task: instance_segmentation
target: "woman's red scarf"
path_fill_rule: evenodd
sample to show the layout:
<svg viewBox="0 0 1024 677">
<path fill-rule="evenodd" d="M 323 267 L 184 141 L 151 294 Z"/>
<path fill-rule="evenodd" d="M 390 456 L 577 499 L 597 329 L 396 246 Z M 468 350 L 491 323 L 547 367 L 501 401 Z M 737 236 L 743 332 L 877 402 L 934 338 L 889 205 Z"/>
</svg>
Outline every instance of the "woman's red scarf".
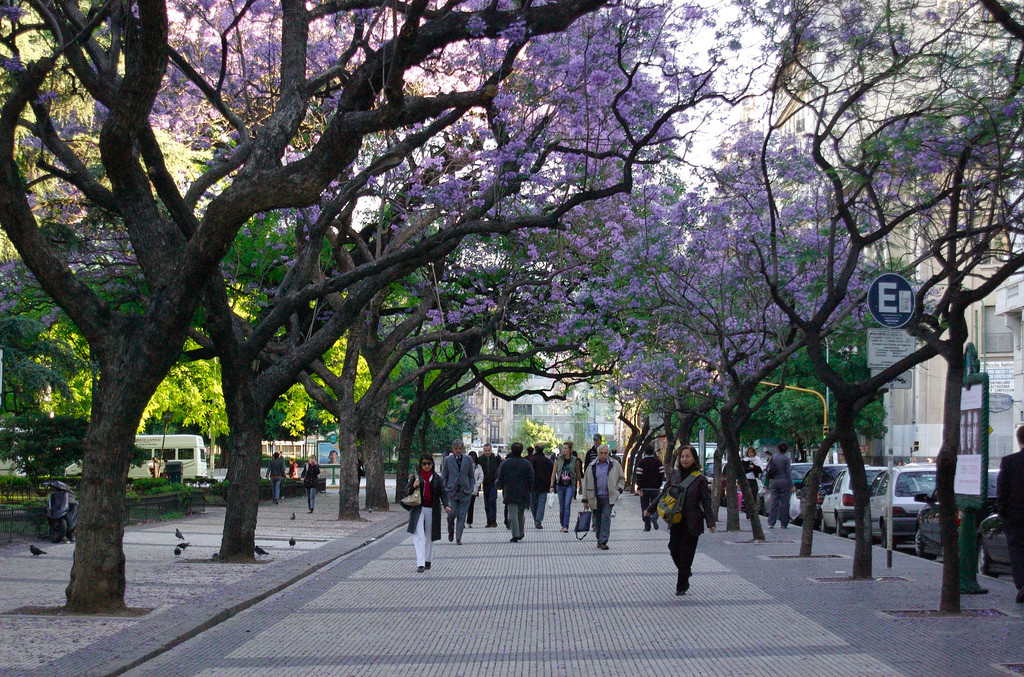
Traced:
<svg viewBox="0 0 1024 677">
<path fill-rule="evenodd" d="M 422 489 L 422 507 L 432 507 L 431 479 L 433 474 L 432 471 L 424 472 L 421 468 L 420 472 Z"/>
</svg>

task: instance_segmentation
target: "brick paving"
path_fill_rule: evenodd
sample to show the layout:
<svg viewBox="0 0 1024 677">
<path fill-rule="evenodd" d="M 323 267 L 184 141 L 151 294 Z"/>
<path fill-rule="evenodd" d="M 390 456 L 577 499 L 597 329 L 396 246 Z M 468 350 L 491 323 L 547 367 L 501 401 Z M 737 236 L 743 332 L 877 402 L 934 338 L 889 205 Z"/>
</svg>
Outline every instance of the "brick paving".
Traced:
<svg viewBox="0 0 1024 677">
<path fill-rule="evenodd" d="M 596 551 L 592 534 L 581 542 L 557 529 L 557 511 L 548 511 L 543 531 L 534 529 L 529 518 L 525 541 L 513 545 L 505 528 L 466 530 L 462 545 L 436 542 L 432 571 L 416 574 L 411 538 L 404 530 L 404 511 L 374 516 L 350 534 L 295 553 L 271 539 L 274 516 L 261 507 L 259 533 L 268 535 L 273 563 L 247 566 L 168 563 L 164 570 L 216 569 L 219 573 L 190 587 L 188 598 L 158 606 L 155 594 L 134 593 L 139 601 L 159 608 L 142 619 L 64 619 L 2 616 L 1 674 L 51 674 L 58 668 L 78 674 L 113 674 L 131 666 L 130 675 L 404 675 L 429 672 L 446 675 L 613 675 L 657 673 L 715 675 L 1001 675 L 1000 664 L 1024 662 L 1024 606 L 1013 603 L 1013 586 L 1004 579 L 981 578 L 990 594 L 963 597 L 963 608 L 995 610 L 1001 616 L 895 619 L 884 611 L 937 608 L 941 565 L 897 552 L 892 569 L 885 569 L 885 550 L 875 548 L 874 574 L 897 579 L 871 582 L 820 581 L 850 575 L 854 541 L 815 533 L 815 555 L 839 555 L 796 560 L 799 528 L 768 531 L 769 544 L 744 543 L 750 532 L 706 534 L 700 541 L 690 593 L 674 597 L 675 573 L 666 549 L 667 530 L 643 533 L 636 497 L 625 497 L 618 507 L 607 552 Z M 79 649 L 46 666 L 24 643 L 44 641 L 50 623 L 61 623 L 63 636 L 80 633 Z M 175 527 L 169 523 L 128 533 L 125 540 L 161 539 Z M 201 533 L 200 522 L 211 522 L 211 548 L 219 537 L 219 521 L 212 515 L 181 527 L 186 534 Z M 0 603 L 35 595 L 8 593 L 6 584 Z M 273 526 L 281 536 L 299 525 Z M 329 536 L 317 525 L 308 538 Z M 371 532 L 383 537 L 360 548 Z M 291 515 L 284 503 L 275 512 Z M 21 666 L 6 661 L 15 655 Z"/>
</svg>

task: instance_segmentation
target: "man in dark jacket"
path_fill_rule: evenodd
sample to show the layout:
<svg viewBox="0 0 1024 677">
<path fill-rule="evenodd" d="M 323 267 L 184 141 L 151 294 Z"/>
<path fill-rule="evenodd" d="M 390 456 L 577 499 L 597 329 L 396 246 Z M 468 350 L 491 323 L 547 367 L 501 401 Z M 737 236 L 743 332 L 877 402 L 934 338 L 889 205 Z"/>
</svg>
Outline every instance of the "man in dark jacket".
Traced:
<svg viewBox="0 0 1024 677">
<path fill-rule="evenodd" d="M 593 437 L 593 446 L 585 452 L 584 463 L 584 471 L 597 457 L 597 450 L 603 441 L 602 435 L 596 432 Z"/>
<path fill-rule="evenodd" d="M 533 468 L 528 460 L 522 458 L 523 448 L 522 443 L 514 442 L 511 446 L 509 455 L 499 466 L 495 484 L 497 488 L 502 490 L 508 520 L 512 533 L 511 542 L 517 542 L 522 540 L 524 527 L 524 515 L 533 485 L 534 477 Z"/>
<path fill-rule="evenodd" d="M 665 470 L 663 465 L 656 455 L 653 444 L 646 442 L 643 448 L 643 457 L 636 466 L 634 480 L 640 495 L 640 503 L 644 524 L 644 531 L 650 531 L 653 526 L 655 530 L 659 529 L 657 512 L 650 510 L 653 499 L 657 496 L 665 480 Z"/>
<path fill-rule="evenodd" d="M 1017 590 L 1016 603 L 1024 603 L 1024 425 L 1017 428 L 1016 435 L 1020 451 L 1002 458 L 997 479 L 997 511 L 1003 522 L 1011 565 L 1012 576 Z"/>
<path fill-rule="evenodd" d="M 490 443 L 485 443 L 481 454 L 478 459 L 478 463 L 484 473 L 483 489 L 486 517 L 486 527 L 491 528 L 497 527 L 496 518 L 496 501 L 497 491 L 495 484 L 498 469 L 502 459 L 494 454 Z"/>
<path fill-rule="evenodd" d="M 535 453 L 528 459 L 533 469 L 534 479 L 530 499 L 530 509 L 535 521 L 535 528 L 541 529 L 546 507 L 546 500 L 553 471 L 553 463 L 543 452 L 543 445 L 537 444 L 535 448 Z"/>
</svg>

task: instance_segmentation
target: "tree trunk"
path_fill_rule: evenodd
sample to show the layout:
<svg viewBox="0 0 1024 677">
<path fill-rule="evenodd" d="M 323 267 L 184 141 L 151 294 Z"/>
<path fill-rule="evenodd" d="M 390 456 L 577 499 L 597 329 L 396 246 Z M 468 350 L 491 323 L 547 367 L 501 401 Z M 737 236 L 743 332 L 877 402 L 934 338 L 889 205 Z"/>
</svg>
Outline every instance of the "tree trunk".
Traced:
<svg viewBox="0 0 1024 677">
<path fill-rule="evenodd" d="M 855 521 L 855 547 L 852 571 L 852 578 L 858 580 L 872 579 L 872 546 L 868 488 L 862 453 L 855 433 L 854 422 L 856 414 L 855 404 L 839 397 L 837 407 L 835 428 L 838 432 L 838 440 L 846 458 L 854 499 Z"/>
<path fill-rule="evenodd" d="M 805 498 L 803 506 L 803 517 L 804 523 L 802 527 L 800 557 L 810 557 L 812 552 L 814 532 L 814 523 L 816 515 L 817 501 L 823 464 L 828 452 L 835 440 L 835 427 L 815 451 L 812 461 L 812 467 L 805 477 L 803 483 L 803 491 Z"/>
<path fill-rule="evenodd" d="M 361 422 L 360 429 L 360 438 L 366 485 L 365 498 L 365 508 L 369 510 L 388 511 L 390 507 L 386 492 L 383 468 L 383 454 L 381 433 L 388 403 L 385 399 L 383 403 L 375 402 L 368 407 L 359 418 Z"/>
<path fill-rule="evenodd" d="M 129 465 L 139 420 L 148 397 L 139 394 L 146 392 L 138 381 L 115 376 L 105 369 L 92 398 L 91 419 L 84 442 L 83 474 L 78 493 L 80 508 L 70 580 L 65 592 L 67 610 L 79 613 L 98 613 L 122 610 L 125 606 L 124 598 L 126 585 L 123 539 L 125 516 L 125 490 Z"/>
<path fill-rule="evenodd" d="M 396 464 L 396 491 L 394 501 L 398 502 L 401 498 L 408 480 L 411 461 L 411 449 L 419 418 L 412 419 L 412 408 L 410 408 L 410 414 L 407 418 L 400 434 Z"/>
<path fill-rule="evenodd" d="M 943 356 L 947 365 L 944 405 L 944 418 L 941 447 L 936 460 L 936 495 L 938 500 L 943 563 L 940 599 L 940 611 L 958 613 L 961 609 L 960 570 L 961 565 L 973 566 L 974 563 L 960 563 L 959 536 L 957 522 L 957 505 L 954 490 L 954 484 L 958 455 L 960 448 L 960 431 L 961 402 L 965 365 L 963 347 L 966 342 L 967 330 L 960 314 L 960 322 L 951 322 L 949 328 L 950 336 L 944 347 Z"/>
<path fill-rule="evenodd" d="M 338 442 L 340 453 L 339 484 L 339 499 L 338 520 L 346 520 L 355 521 L 360 520 L 358 497 L 359 488 L 358 461 L 356 443 L 356 429 L 352 416 L 339 416 L 339 433 Z"/>
<path fill-rule="evenodd" d="M 227 474 L 228 484 L 226 513 L 223 526 L 220 556 L 220 561 L 250 561 L 254 559 L 255 536 L 260 496 L 260 471 L 262 452 L 262 439 L 266 412 L 246 397 L 230 397 L 226 378 L 224 386 L 226 401 L 234 403 L 227 405 L 231 430 L 230 440 L 231 458 Z"/>
</svg>

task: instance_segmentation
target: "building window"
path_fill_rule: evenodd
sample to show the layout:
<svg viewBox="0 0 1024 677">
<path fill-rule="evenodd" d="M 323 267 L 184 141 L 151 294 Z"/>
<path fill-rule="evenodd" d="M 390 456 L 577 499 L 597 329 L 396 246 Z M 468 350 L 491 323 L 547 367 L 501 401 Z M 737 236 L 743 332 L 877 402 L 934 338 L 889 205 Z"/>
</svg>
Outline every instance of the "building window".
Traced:
<svg viewBox="0 0 1024 677">
<path fill-rule="evenodd" d="M 491 403 L 490 408 L 493 410 L 499 409 L 499 398 L 492 396 L 491 399 Z"/>
<path fill-rule="evenodd" d="M 501 439 L 500 430 L 500 424 L 496 423 L 492 423 L 490 427 L 488 440 L 493 443 L 497 443 Z"/>
<path fill-rule="evenodd" d="M 533 414 L 533 404 L 513 404 L 513 416 L 520 417 L 531 417 Z"/>
<path fill-rule="evenodd" d="M 995 315 L 995 306 L 984 306 L 984 328 L 983 353 L 1013 353 L 1013 335 L 1010 329 L 1006 327 L 1002 317 Z"/>
</svg>

